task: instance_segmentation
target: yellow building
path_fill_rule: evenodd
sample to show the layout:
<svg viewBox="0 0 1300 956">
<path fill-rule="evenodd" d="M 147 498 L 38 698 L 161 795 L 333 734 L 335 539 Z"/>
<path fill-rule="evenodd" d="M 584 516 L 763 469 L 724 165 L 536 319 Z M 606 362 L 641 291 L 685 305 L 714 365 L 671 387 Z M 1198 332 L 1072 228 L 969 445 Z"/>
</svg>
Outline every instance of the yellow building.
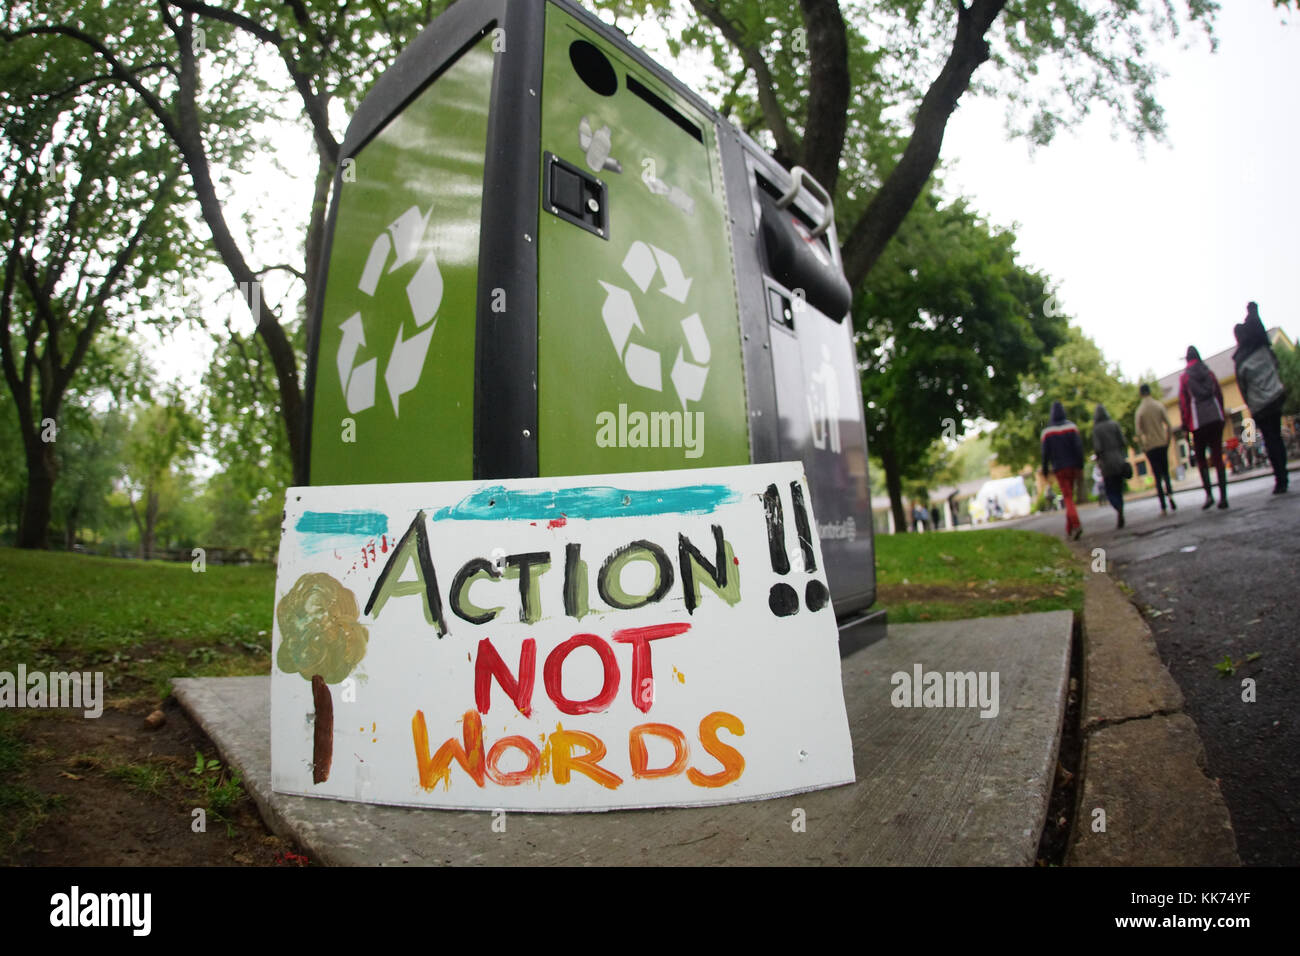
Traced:
<svg viewBox="0 0 1300 956">
<path fill-rule="evenodd" d="M 1250 417 L 1250 411 L 1243 400 L 1237 382 L 1232 357 L 1236 346 L 1202 358 L 1218 380 L 1223 397 L 1226 419 L 1223 434 L 1224 441 L 1241 435 L 1244 429 L 1244 420 Z M 1165 406 L 1170 423 L 1176 434 L 1171 442 L 1169 461 L 1170 472 L 1176 474 L 1179 466 L 1191 472 L 1189 435 L 1180 431 L 1182 424 L 1179 402 L 1179 382 L 1184 369 L 1163 376 L 1151 390 Z M 1145 456 L 1138 452 L 1130 457 L 1136 482 L 1146 486 L 1153 484 Z M 1266 331 L 1273 351 L 1295 349 L 1295 344 L 1278 326 Z M 1133 422 L 1122 423 L 1127 434 L 1132 434 Z"/>
</svg>

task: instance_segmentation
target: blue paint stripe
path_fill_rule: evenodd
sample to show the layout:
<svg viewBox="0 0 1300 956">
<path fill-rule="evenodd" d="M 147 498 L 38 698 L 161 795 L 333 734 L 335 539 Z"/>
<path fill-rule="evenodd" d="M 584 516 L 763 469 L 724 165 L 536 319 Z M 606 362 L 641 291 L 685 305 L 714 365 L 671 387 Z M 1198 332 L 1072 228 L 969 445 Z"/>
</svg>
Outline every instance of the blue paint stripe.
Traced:
<svg viewBox="0 0 1300 956">
<path fill-rule="evenodd" d="M 381 512 L 366 510 L 357 510 L 345 512 L 304 512 L 294 528 L 300 533 L 315 535 L 348 535 L 373 536 L 386 534 L 388 530 L 388 516 Z"/>
<path fill-rule="evenodd" d="M 572 488 L 549 491 L 534 490 L 510 491 L 499 485 L 480 489 L 454 505 L 438 509 L 433 516 L 434 520 L 551 520 L 563 515 L 570 519 L 594 519 L 616 517 L 634 517 L 670 514 L 708 514 L 721 506 L 741 501 L 740 493 L 725 485 L 705 484 L 666 489 L 634 490 L 603 486 Z"/>
</svg>

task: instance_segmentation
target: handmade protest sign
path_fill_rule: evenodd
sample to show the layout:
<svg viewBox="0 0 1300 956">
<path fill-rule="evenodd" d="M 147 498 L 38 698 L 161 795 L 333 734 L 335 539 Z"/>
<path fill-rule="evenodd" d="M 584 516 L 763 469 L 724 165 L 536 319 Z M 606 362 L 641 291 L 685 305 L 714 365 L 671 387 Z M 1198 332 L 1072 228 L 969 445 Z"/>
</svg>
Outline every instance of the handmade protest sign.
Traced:
<svg viewBox="0 0 1300 956">
<path fill-rule="evenodd" d="M 275 791 L 369 802 L 434 807 L 561 811 L 727 803 L 850 783 L 855 776 L 839 666 L 837 631 L 802 467 L 798 463 L 572 478 L 292 488 L 288 492 L 277 576 L 272 679 L 272 766 Z"/>
</svg>

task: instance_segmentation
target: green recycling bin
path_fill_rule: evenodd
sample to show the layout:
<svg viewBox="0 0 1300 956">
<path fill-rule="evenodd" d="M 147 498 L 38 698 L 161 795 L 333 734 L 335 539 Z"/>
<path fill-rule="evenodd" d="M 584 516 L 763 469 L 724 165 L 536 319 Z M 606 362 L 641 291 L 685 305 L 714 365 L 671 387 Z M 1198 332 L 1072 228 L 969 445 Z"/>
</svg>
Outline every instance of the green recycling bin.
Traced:
<svg viewBox="0 0 1300 956">
<path fill-rule="evenodd" d="M 848 312 L 852 296 L 840 263 L 830 198 L 802 169 L 787 170 L 615 30 L 566 0 L 461 0 L 421 33 L 377 82 L 348 125 L 334 187 L 317 309 L 309 325 L 307 471 L 311 484 L 381 483 L 633 472 L 803 460 L 837 615 L 844 625 L 862 621 L 875 598 L 874 557 L 862 401 Z"/>
</svg>

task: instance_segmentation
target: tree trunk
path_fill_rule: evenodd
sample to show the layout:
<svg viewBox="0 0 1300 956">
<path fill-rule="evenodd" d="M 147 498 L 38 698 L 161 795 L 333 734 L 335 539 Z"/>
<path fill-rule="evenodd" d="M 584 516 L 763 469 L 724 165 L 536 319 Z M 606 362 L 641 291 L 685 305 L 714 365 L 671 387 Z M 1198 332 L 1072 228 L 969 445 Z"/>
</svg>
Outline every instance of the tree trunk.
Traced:
<svg viewBox="0 0 1300 956">
<path fill-rule="evenodd" d="M 144 527 L 141 542 L 142 558 L 148 559 L 155 549 L 155 531 L 157 516 L 159 508 L 159 493 L 151 489 L 146 492 Z"/>
<path fill-rule="evenodd" d="M 884 442 L 878 442 L 875 450 L 885 470 L 886 485 L 890 500 L 890 504 L 895 523 L 895 533 L 906 533 L 909 526 L 909 521 L 904 509 L 901 490 L 901 480 L 896 459 L 891 449 Z"/>
<path fill-rule="evenodd" d="M 799 0 L 808 31 L 809 77 L 808 113 L 802 152 L 803 165 L 831 195 L 835 196 L 839 175 L 839 163 L 846 133 L 851 89 L 846 28 L 837 0 Z"/>
<path fill-rule="evenodd" d="M 278 314 L 262 301 L 259 279 L 247 262 L 225 218 L 225 210 L 212 179 L 210 162 L 203 143 L 200 113 L 195 99 L 198 82 L 195 56 L 187 32 L 181 51 L 181 66 L 176 103 L 174 137 L 194 186 L 201 216 L 208 226 L 217 252 L 244 299 L 271 358 L 281 398 L 281 412 L 286 427 L 295 484 L 305 484 L 305 469 L 302 389 L 298 381 L 297 358 Z"/>
<path fill-rule="evenodd" d="M 41 442 L 38 437 L 27 442 L 27 487 L 23 507 L 17 544 L 19 548 L 38 549 L 48 548 L 48 528 L 51 516 L 53 488 L 58 469 L 53 443 Z"/>
<path fill-rule="evenodd" d="M 318 279 L 324 246 L 329 196 L 335 168 L 334 163 L 321 154 L 318 159 L 318 164 L 312 210 L 305 242 L 304 303 L 305 321 L 310 323 L 315 315 Z"/>
<path fill-rule="evenodd" d="M 332 695 L 328 686 L 320 675 L 313 675 L 311 682 L 314 706 L 313 757 L 313 781 L 316 785 L 327 781 L 331 770 L 333 741 L 333 718 Z"/>
</svg>

